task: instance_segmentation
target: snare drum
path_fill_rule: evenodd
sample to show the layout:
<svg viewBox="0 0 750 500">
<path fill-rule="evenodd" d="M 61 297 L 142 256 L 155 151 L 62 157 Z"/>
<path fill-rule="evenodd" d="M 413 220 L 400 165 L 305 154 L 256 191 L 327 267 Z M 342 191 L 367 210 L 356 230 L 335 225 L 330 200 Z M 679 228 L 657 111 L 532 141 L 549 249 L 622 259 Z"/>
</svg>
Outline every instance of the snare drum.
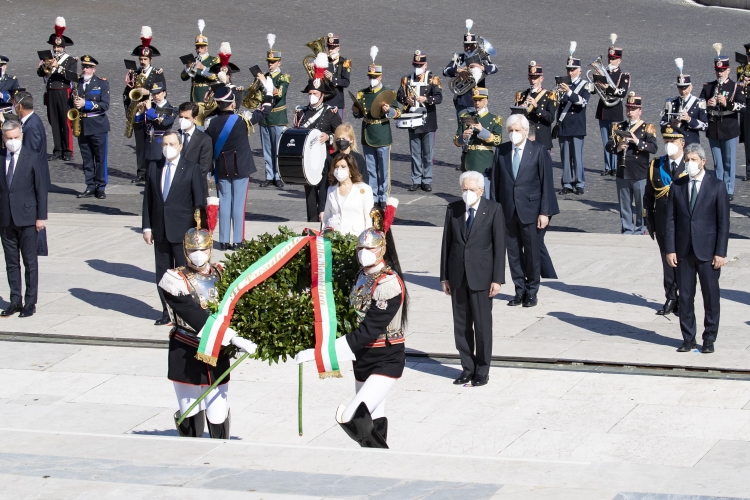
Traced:
<svg viewBox="0 0 750 500">
<path fill-rule="evenodd" d="M 395 119 L 396 127 L 402 129 L 411 129 L 420 127 L 425 124 L 426 113 L 404 113 L 399 118 Z"/>
<path fill-rule="evenodd" d="M 327 154 L 326 145 L 320 142 L 321 132 L 317 129 L 297 129 L 287 128 L 280 136 L 277 145 L 277 167 L 282 181 L 289 184 L 299 184 L 316 185 L 322 180 L 322 174 Z"/>
</svg>

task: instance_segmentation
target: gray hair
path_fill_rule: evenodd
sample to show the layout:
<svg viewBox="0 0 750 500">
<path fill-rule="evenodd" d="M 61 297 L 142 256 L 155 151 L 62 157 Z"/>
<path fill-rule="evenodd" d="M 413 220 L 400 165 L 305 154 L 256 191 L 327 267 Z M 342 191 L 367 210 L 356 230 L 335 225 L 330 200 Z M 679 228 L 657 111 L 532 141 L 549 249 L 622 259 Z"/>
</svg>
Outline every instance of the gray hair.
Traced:
<svg viewBox="0 0 750 500">
<path fill-rule="evenodd" d="M 685 157 L 691 153 L 698 155 L 701 160 L 706 160 L 706 156 L 704 148 L 700 144 L 696 143 L 693 143 L 686 146 L 683 153 Z"/>
<path fill-rule="evenodd" d="M 510 128 L 511 126 L 520 121 L 522 127 L 527 133 L 529 130 L 529 121 L 524 115 L 520 114 L 512 114 L 508 119 L 506 123 L 506 129 Z"/>
<path fill-rule="evenodd" d="M 163 134 L 162 139 L 165 137 L 173 135 L 177 137 L 178 141 L 178 142 L 181 146 L 183 141 L 182 139 L 182 135 L 175 130 L 168 130 Z"/>
<path fill-rule="evenodd" d="M 459 185 L 462 189 L 464 181 L 468 180 L 472 180 L 476 181 L 479 187 L 484 188 L 484 176 L 480 172 L 474 171 L 466 171 L 461 174 L 459 178 Z"/>
<path fill-rule="evenodd" d="M 16 129 L 18 129 L 22 132 L 22 125 L 20 121 L 12 120 L 8 119 L 3 123 L 2 128 L 2 133 L 4 134 L 9 131 Z"/>
</svg>

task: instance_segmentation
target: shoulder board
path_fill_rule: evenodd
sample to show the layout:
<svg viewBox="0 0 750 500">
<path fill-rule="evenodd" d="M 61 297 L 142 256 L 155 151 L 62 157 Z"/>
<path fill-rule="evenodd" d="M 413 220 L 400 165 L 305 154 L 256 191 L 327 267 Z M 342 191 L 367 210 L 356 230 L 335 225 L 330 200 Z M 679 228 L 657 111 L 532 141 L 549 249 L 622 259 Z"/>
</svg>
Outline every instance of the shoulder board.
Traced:
<svg viewBox="0 0 750 500">
<path fill-rule="evenodd" d="M 436 85 L 441 88 L 441 81 L 439 77 L 435 75 L 435 76 L 432 77 L 430 81 L 431 84 Z"/>
<path fill-rule="evenodd" d="M 155 68 L 154 71 L 156 74 L 161 74 L 163 73 L 163 69 L 161 68 Z"/>
<path fill-rule="evenodd" d="M 400 295 L 402 291 L 401 283 L 398 277 L 395 273 L 389 273 L 380 279 L 377 283 L 373 291 L 372 298 L 374 300 L 388 300 Z"/>
<path fill-rule="evenodd" d="M 624 77 L 629 77 L 630 75 L 631 74 L 627 72 L 623 72 L 622 75 Z"/>
<path fill-rule="evenodd" d="M 288 74 L 281 74 L 279 77 L 279 81 L 284 81 L 282 82 L 290 83 L 291 81 L 290 75 Z"/>
<path fill-rule="evenodd" d="M 465 111 L 463 112 L 458 116 L 461 117 L 468 116 L 469 114 L 469 112 Z"/>
<path fill-rule="evenodd" d="M 495 116 L 493 120 L 497 124 L 502 126 L 503 122 L 503 120 L 501 116 Z"/>
<path fill-rule="evenodd" d="M 551 91 L 546 91 L 547 93 L 547 98 L 553 101 L 557 101 L 557 93 L 553 91 L 549 90 Z"/>
<path fill-rule="evenodd" d="M 358 91 L 357 95 L 357 99 L 359 100 L 363 99 L 364 95 L 364 92 L 368 89 L 361 89 L 363 90 Z"/>
<path fill-rule="evenodd" d="M 334 107 L 330 106 L 331 105 L 326 105 L 326 111 L 327 111 L 333 114 L 338 114 L 336 113 L 338 112 L 334 111 Z"/>
<path fill-rule="evenodd" d="M 644 129 L 646 133 L 653 135 L 655 135 L 655 128 L 654 124 L 646 123 Z"/>
<path fill-rule="evenodd" d="M 15 79 L 13 80 L 17 79 L 16 76 L 8 75 L 9 80 L 10 79 Z"/>
<path fill-rule="evenodd" d="M 107 81 L 107 78 L 101 77 L 98 78 L 103 81 Z"/>
<path fill-rule="evenodd" d="M 163 276 L 159 283 L 159 287 L 172 295 L 176 296 L 189 295 L 190 291 L 187 279 L 183 273 L 179 269 L 169 269 Z"/>
<path fill-rule="evenodd" d="M 704 99 L 699 98 L 697 101 L 699 110 L 700 109 L 706 109 L 707 103 L 706 105 L 706 100 Z"/>
<path fill-rule="evenodd" d="M 350 59 L 345 59 L 342 64 L 342 67 L 347 69 L 351 69 L 352 64 Z"/>
</svg>

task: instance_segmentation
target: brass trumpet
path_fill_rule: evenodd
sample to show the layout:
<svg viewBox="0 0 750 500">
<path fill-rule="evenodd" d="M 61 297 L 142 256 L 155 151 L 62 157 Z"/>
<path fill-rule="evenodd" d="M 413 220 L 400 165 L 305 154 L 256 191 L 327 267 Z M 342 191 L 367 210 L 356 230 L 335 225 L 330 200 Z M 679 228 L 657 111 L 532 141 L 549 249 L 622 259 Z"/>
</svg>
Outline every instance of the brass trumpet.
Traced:
<svg viewBox="0 0 750 500">
<path fill-rule="evenodd" d="M 72 133 L 74 137 L 79 137 L 81 133 L 81 114 L 79 110 L 74 107 L 67 112 L 67 118 L 71 123 Z M 78 90 L 78 83 L 74 81 L 73 86 L 73 98 L 74 100 L 79 97 Z"/>
<path fill-rule="evenodd" d="M 313 63 L 317 55 L 322 52 L 326 52 L 326 37 L 324 36 L 305 44 L 313 51 L 313 55 L 308 55 L 303 58 L 302 64 L 310 79 L 314 78 L 314 74 Z"/>
</svg>

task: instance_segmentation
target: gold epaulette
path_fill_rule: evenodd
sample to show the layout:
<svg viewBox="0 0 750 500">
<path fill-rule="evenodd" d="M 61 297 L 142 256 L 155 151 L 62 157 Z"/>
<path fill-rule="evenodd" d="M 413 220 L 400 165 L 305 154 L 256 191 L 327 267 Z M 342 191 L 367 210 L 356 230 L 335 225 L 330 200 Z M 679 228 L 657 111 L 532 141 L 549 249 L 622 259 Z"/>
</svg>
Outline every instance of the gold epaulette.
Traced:
<svg viewBox="0 0 750 500">
<path fill-rule="evenodd" d="M 548 99 L 554 102 L 558 101 L 557 100 L 557 93 L 553 91 L 547 91 L 547 95 Z"/>
<path fill-rule="evenodd" d="M 454 145 L 458 147 L 462 147 L 463 145 L 458 142 L 459 136 L 457 135 L 455 135 L 453 139 Z"/>
<path fill-rule="evenodd" d="M 651 135 L 655 135 L 655 128 L 654 124 L 647 123 L 644 127 L 645 132 Z"/>
<path fill-rule="evenodd" d="M 161 68 L 155 68 L 154 71 L 156 74 L 161 74 L 163 73 L 163 69 Z"/>
<path fill-rule="evenodd" d="M 100 80 L 105 81 L 107 80 L 107 78 L 101 77 L 99 77 Z"/>
<path fill-rule="evenodd" d="M 281 74 L 278 80 L 281 82 L 291 83 L 291 79 L 289 74 Z"/>
<path fill-rule="evenodd" d="M 436 85 L 440 88 L 442 89 L 441 82 L 440 78 L 437 76 L 433 76 L 430 81 L 431 84 Z"/>
<path fill-rule="evenodd" d="M 345 59 L 343 63 L 342 62 L 342 67 L 346 69 L 350 70 L 352 65 L 350 59 Z"/>
<path fill-rule="evenodd" d="M 502 117 L 498 116 L 495 116 L 493 120 L 495 123 L 501 126 L 503 125 L 503 121 Z"/>
<path fill-rule="evenodd" d="M 359 101 L 363 99 L 364 95 L 364 91 L 363 90 L 359 90 L 357 94 L 357 100 Z"/>
</svg>

